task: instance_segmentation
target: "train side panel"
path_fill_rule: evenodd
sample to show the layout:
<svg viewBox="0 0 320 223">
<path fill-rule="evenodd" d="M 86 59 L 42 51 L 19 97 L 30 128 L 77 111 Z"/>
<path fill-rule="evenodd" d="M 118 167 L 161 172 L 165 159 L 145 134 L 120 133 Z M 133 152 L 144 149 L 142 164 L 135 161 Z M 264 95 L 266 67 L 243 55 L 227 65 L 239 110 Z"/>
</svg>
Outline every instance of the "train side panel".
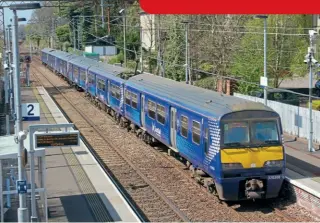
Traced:
<svg viewBox="0 0 320 223">
<path fill-rule="evenodd" d="M 110 80 L 109 81 L 109 95 L 110 95 L 109 99 L 110 107 L 119 114 L 123 114 L 123 84 L 119 83 L 118 81 Z"/>
<path fill-rule="evenodd" d="M 108 86 L 108 82 L 107 78 L 100 75 L 96 74 L 96 95 L 99 99 L 99 100 L 103 102 L 104 104 L 109 105 L 109 101 L 108 97 L 109 93 Z"/>
<path fill-rule="evenodd" d="M 80 72 L 78 66 L 74 64 L 72 64 L 72 69 L 73 67 L 72 72 L 72 80 L 74 84 L 79 85 L 79 79 L 80 81 L 79 72 Z"/>
<path fill-rule="evenodd" d="M 86 88 L 89 93 L 93 96 L 96 96 L 96 74 L 95 74 L 92 72 L 88 71 L 87 76 L 87 83 Z"/>
<path fill-rule="evenodd" d="M 79 76 L 80 74 L 79 78 L 80 76 L 79 82 L 79 86 L 84 90 L 86 90 L 87 74 L 87 72 L 85 68 L 78 66 L 79 72 L 80 73 Z"/>
<path fill-rule="evenodd" d="M 67 79 L 71 82 L 73 82 L 73 64 L 69 62 L 68 61 L 67 74 Z"/>
<path fill-rule="evenodd" d="M 144 94 L 145 100 L 145 128 L 147 129 L 148 133 L 161 142 L 168 146 L 170 146 L 170 129 L 169 108 L 169 104 L 165 101 L 158 98 L 154 96 L 150 93 L 146 93 Z"/>
<path fill-rule="evenodd" d="M 140 127 L 142 126 L 141 123 L 141 109 L 145 109 L 141 107 L 141 95 L 140 91 L 128 86 L 125 86 L 124 101 L 124 109 L 125 117 L 131 121 L 131 122 Z"/>
<path fill-rule="evenodd" d="M 195 168 L 203 169 L 204 149 L 204 143 L 201 139 L 201 135 L 203 131 L 202 129 L 203 123 L 203 117 L 188 110 L 177 106 L 177 134 L 176 138 L 177 144 L 177 148 L 180 154 L 185 158 L 191 162 Z"/>
</svg>

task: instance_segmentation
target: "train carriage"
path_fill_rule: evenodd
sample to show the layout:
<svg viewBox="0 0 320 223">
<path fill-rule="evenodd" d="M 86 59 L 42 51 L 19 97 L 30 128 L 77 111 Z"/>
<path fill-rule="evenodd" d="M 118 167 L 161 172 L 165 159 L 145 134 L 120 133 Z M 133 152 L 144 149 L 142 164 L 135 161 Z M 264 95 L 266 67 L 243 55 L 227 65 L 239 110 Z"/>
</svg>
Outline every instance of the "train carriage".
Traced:
<svg viewBox="0 0 320 223">
<path fill-rule="evenodd" d="M 92 96 L 96 96 L 100 101 L 105 103 L 108 106 L 110 106 L 110 95 L 109 91 L 110 87 L 110 81 L 113 80 L 119 80 L 119 78 L 115 78 L 120 75 L 124 70 L 123 68 L 119 69 L 118 67 L 106 64 L 100 63 L 98 63 L 97 66 L 91 66 L 88 70 L 88 76 L 91 76 L 91 78 L 95 77 L 95 81 L 91 84 L 89 80 L 88 86 L 88 90 L 89 92 Z"/>
<path fill-rule="evenodd" d="M 75 57 L 70 60 L 69 63 L 72 67 L 72 77 L 71 81 L 76 85 L 81 88 L 85 91 L 87 91 L 87 72 L 89 68 L 99 62 L 97 62 L 87 58 L 81 57 Z M 70 77 L 70 72 L 69 75 Z"/>
<path fill-rule="evenodd" d="M 59 53 L 55 54 L 56 60 L 56 64 L 55 68 L 57 72 L 65 77 L 67 77 L 68 73 L 68 61 L 76 57 L 75 55 L 65 52 L 59 51 Z"/>
<path fill-rule="evenodd" d="M 222 200 L 238 200 L 277 197 L 283 181 L 285 166 L 285 155 L 281 140 L 282 132 L 280 117 L 277 113 L 260 103 L 256 103 L 192 86 L 176 82 L 171 80 L 148 74 L 142 74 L 131 78 L 125 84 L 128 89 L 135 89 L 140 96 L 140 123 L 139 127 L 143 127 L 153 137 L 179 153 L 181 157 L 188 161 L 193 169 L 211 177 L 212 181 L 204 177 L 199 177 L 208 188 L 214 188 Z M 165 119 L 163 125 L 159 120 Z M 132 118 L 126 113 L 128 120 Z"/>
<path fill-rule="evenodd" d="M 99 63 L 93 60 L 74 55 L 72 56 L 60 56 L 58 60 L 68 61 L 67 65 L 62 62 L 58 70 L 66 75 L 68 81 L 85 90 L 87 94 L 105 104 L 117 120 L 126 122 L 123 126 L 131 130 L 148 143 L 159 141 L 180 156 L 194 173 L 197 180 L 212 192 L 216 192 L 220 199 L 225 200 L 267 199 L 277 197 L 281 188 L 285 171 L 285 152 L 282 143 L 282 130 L 280 116 L 274 111 L 265 105 L 207 90 L 150 74 L 140 74 L 132 77 L 127 80 L 120 78 L 125 70 L 124 68 Z M 44 48 L 41 59 L 44 63 L 53 68 L 55 59 L 58 51 Z"/>
<path fill-rule="evenodd" d="M 50 54 L 55 51 L 56 50 L 54 50 L 50 48 L 44 48 L 41 52 L 41 59 L 43 64 L 48 64 L 49 60 L 49 54 Z"/>
</svg>

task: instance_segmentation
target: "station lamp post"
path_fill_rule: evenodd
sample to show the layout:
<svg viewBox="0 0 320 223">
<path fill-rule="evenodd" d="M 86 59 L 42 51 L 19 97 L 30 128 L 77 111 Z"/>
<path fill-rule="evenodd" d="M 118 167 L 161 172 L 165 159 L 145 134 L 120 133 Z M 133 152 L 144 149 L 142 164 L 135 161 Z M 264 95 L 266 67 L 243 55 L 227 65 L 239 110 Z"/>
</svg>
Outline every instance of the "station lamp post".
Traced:
<svg viewBox="0 0 320 223">
<path fill-rule="evenodd" d="M 268 16 L 266 15 L 256 15 L 255 18 L 264 19 L 264 77 L 267 81 L 267 20 Z M 264 86 L 264 104 L 267 105 L 267 86 Z"/>
<path fill-rule="evenodd" d="M 22 10 L 30 10 L 34 9 L 41 8 L 40 3 L 26 3 L 24 4 L 14 4 L 10 5 L 10 9 L 13 13 L 13 53 L 14 75 L 14 84 L 15 106 L 16 107 L 15 114 L 15 126 L 16 130 L 15 135 L 15 139 L 18 144 L 18 166 L 19 174 L 18 178 L 17 185 L 18 186 L 22 185 L 22 187 L 26 188 L 26 180 L 24 176 L 24 168 L 23 164 L 22 155 L 24 148 L 23 142 L 26 138 L 26 132 L 23 131 L 22 122 L 21 98 L 20 95 L 20 75 L 19 56 L 18 33 L 18 20 L 17 11 Z M 28 215 L 28 211 L 26 199 L 26 193 L 19 193 L 19 199 L 18 218 L 18 222 L 29 222 Z"/>
</svg>

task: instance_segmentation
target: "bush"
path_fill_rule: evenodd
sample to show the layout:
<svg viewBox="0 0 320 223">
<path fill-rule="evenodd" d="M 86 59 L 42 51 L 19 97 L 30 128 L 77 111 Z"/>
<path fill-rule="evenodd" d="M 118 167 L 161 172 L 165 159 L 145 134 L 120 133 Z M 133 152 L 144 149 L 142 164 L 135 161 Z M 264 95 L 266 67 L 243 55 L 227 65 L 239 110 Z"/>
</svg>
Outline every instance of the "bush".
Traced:
<svg viewBox="0 0 320 223">
<path fill-rule="evenodd" d="M 315 111 L 316 110 L 320 111 L 320 100 L 313 100 L 312 103 L 312 107 Z M 309 101 L 308 103 L 308 108 L 309 106 Z"/>
<path fill-rule="evenodd" d="M 208 77 L 197 81 L 195 84 L 195 86 L 201 87 L 207 89 L 211 90 L 216 91 L 217 81 L 215 77 Z"/>
</svg>

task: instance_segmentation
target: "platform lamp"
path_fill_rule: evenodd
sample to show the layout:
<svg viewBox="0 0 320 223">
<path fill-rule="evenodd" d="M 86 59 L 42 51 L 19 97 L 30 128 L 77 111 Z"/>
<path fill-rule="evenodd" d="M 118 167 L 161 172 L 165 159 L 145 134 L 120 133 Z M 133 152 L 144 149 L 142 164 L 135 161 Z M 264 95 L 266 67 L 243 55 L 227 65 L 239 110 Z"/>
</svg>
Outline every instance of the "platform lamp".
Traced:
<svg viewBox="0 0 320 223">
<path fill-rule="evenodd" d="M 15 124 L 16 130 L 15 139 L 18 144 L 18 166 L 19 174 L 17 184 L 22 185 L 22 187 L 26 187 L 26 180 L 23 173 L 24 173 L 23 159 L 22 155 L 24 148 L 23 142 L 26 138 L 27 134 L 24 130 L 23 132 L 22 119 L 21 101 L 20 92 L 20 79 L 19 58 L 18 35 L 18 20 L 17 11 L 24 10 L 29 10 L 41 8 L 40 3 L 26 3 L 22 4 L 14 4 L 10 5 L 10 9 L 13 13 L 13 53 L 14 75 L 14 87 L 16 112 L 15 117 Z M 29 222 L 28 215 L 28 211 L 26 199 L 26 193 L 19 193 L 19 207 L 17 212 L 18 216 L 18 222 Z M 35 209 L 32 204 L 32 210 L 31 221 L 34 219 Z"/>
</svg>

